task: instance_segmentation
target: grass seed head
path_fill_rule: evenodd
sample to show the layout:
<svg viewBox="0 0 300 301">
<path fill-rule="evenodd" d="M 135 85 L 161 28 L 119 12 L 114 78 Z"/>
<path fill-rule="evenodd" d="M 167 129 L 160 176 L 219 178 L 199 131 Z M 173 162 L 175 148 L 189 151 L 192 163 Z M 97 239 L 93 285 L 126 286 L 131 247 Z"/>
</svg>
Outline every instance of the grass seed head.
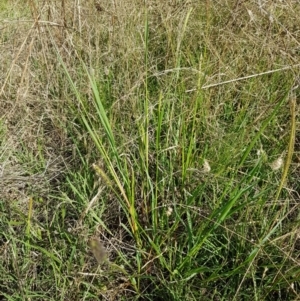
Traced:
<svg viewBox="0 0 300 301">
<path fill-rule="evenodd" d="M 91 238 L 89 242 L 89 245 L 94 256 L 99 264 L 106 260 L 106 256 L 107 258 L 107 253 L 103 245 L 100 241 L 99 239 L 95 238 Z"/>
<path fill-rule="evenodd" d="M 166 212 L 167 217 L 168 216 L 172 216 L 171 215 L 173 211 L 174 210 L 170 207 L 169 206 Z"/>
<path fill-rule="evenodd" d="M 283 159 L 280 155 L 280 157 L 271 163 L 270 166 L 273 171 L 277 171 L 278 170 L 282 167 L 283 163 Z"/>
<path fill-rule="evenodd" d="M 205 159 L 203 165 L 203 172 L 205 173 L 209 173 L 211 170 L 211 168 L 208 161 Z"/>
</svg>

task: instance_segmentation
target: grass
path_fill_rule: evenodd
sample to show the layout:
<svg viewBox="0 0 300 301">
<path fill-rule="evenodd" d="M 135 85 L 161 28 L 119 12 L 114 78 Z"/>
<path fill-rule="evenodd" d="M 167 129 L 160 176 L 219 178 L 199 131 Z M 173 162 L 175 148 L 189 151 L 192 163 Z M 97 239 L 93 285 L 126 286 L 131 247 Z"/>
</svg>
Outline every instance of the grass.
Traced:
<svg viewBox="0 0 300 301">
<path fill-rule="evenodd" d="M 191 3 L 152 1 L 142 5 L 130 0 L 73 3 L 66 1 L 36 3 L 30 0 L 26 10 L 20 1 L 14 0 L 0 6 L 1 24 L 1 42 L 0 163 L 0 296 L 5 300 L 297 300 L 300 296 L 299 235 L 299 182 L 298 87 L 299 67 L 297 62 L 299 47 L 298 8 L 287 1 L 261 5 L 251 1 L 231 3 L 211 2 Z"/>
</svg>

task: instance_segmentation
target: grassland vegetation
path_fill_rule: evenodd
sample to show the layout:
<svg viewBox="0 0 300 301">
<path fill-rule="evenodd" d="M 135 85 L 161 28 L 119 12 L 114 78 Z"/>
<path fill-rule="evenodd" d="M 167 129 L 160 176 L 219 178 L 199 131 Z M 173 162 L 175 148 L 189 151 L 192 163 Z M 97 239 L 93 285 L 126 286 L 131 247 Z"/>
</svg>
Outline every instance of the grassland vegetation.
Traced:
<svg viewBox="0 0 300 301">
<path fill-rule="evenodd" d="M 55 1 L 11 0 L 0 3 L 0 295 L 3 300 L 166 300 L 300 300 L 300 229 L 299 166 L 300 162 L 299 103 L 300 5 L 295 1 L 183 1 L 173 0 Z"/>
</svg>

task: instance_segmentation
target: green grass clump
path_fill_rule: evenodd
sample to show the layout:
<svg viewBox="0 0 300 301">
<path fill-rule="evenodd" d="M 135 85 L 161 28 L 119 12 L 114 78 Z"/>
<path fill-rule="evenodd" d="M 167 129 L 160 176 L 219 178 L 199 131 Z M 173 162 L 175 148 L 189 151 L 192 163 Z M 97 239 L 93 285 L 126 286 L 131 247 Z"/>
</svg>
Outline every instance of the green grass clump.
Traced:
<svg viewBox="0 0 300 301">
<path fill-rule="evenodd" d="M 5 300 L 290 300 L 298 300 L 300 295 L 299 242 L 299 149 L 297 108 L 299 67 L 296 63 L 298 11 L 280 3 L 258 8 L 252 3 L 231 5 L 206 2 L 201 4 L 152 1 L 141 6 L 130 0 L 121 3 L 101 2 L 76 4 L 62 0 L 59 4 L 46 1 L 41 5 L 31 1 L 27 13 L 17 0 L 1 9 L 1 14 L 11 14 L 1 34 L 2 70 L 0 116 L 0 296 Z M 11 6 L 25 18 L 13 22 Z"/>
</svg>

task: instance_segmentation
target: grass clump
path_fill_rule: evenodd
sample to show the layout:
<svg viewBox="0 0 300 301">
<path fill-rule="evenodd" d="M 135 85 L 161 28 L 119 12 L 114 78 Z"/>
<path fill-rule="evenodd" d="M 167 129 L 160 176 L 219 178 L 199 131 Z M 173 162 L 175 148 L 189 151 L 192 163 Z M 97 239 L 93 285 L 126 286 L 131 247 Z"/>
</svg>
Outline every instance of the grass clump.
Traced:
<svg viewBox="0 0 300 301">
<path fill-rule="evenodd" d="M 2 61 L 0 133 L 1 137 L 0 268 L 0 295 L 7 300 L 295 300 L 299 297 L 299 173 L 297 82 L 299 67 L 296 62 L 298 11 L 284 3 L 257 5 L 251 2 L 229 6 L 218 3 L 166 2 L 152 1 L 139 5 L 130 0 L 123 2 L 87 2 L 81 5 L 65 1 L 36 4 L 31 0 L 28 11 L 24 11 L 18 1 L 7 3 L 1 13 L 8 16 L 1 37 Z M 20 16 L 18 22 L 13 22 L 12 3 Z"/>
</svg>

